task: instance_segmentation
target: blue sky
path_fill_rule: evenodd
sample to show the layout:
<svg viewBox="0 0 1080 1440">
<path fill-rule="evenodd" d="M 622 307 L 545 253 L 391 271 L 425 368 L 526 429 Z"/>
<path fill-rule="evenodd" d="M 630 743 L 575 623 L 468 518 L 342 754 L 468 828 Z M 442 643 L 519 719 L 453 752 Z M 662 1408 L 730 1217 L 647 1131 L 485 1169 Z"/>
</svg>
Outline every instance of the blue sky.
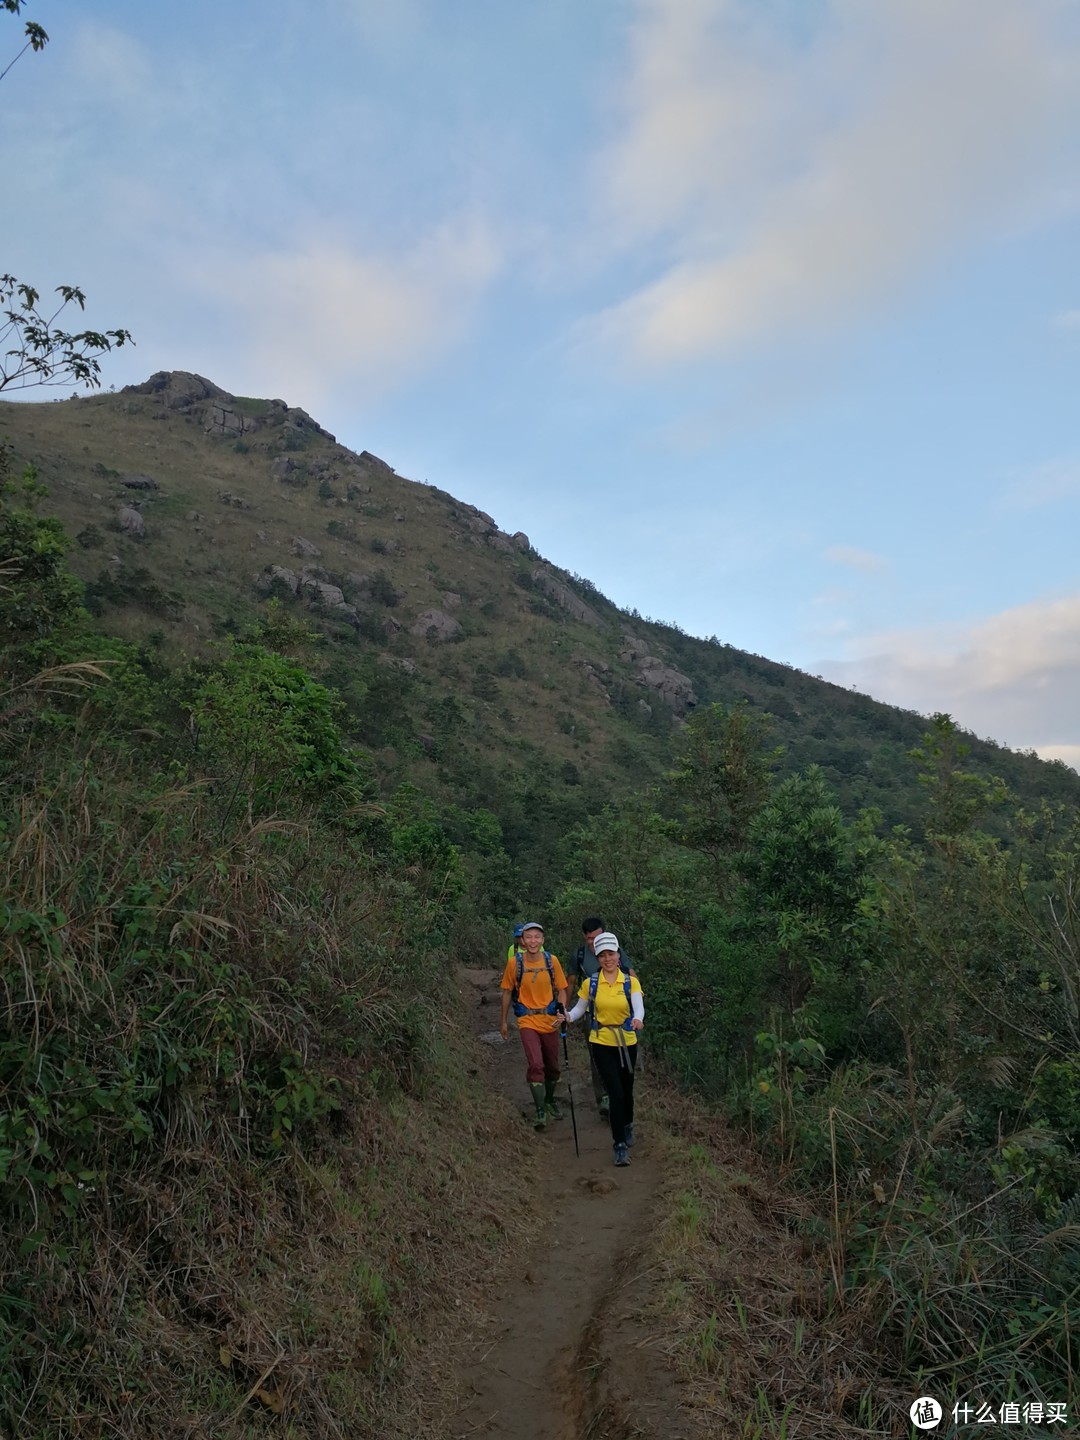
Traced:
<svg viewBox="0 0 1080 1440">
<path fill-rule="evenodd" d="M 0 267 L 38 285 L 81 284 L 90 324 L 130 327 L 138 345 L 107 362 L 106 383 L 126 384 L 160 369 L 191 369 L 236 393 L 279 397 L 304 407 L 343 441 L 479 506 L 620 604 L 925 712 L 946 709 L 982 736 L 1080 762 L 1080 4 L 1066 0 L 510 0 L 188 0 L 181 6 L 134 0 L 28 0 L 23 13 L 51 34 L 45 52 L 25 55 L 0 84 L 7 214 Z M 0 15 L 0 69 L 18 49 L 21 21 Z"/>
</svg>

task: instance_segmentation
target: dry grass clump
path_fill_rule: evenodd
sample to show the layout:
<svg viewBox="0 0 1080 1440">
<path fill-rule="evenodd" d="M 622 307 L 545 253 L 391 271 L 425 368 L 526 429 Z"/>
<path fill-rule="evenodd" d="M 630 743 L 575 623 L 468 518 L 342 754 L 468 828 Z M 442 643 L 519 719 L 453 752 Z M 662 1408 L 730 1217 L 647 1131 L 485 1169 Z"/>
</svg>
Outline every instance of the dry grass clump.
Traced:
<svg viewBox="0 0 1080 1440">
<path fill-rule="evenodd" d="M 668 1134 L 656 1223 L 643 1262 L 653 1268 L 643 1318 L 656 1331 L 656 1346 L 675 1365 L 704 1433 L 755 1438 L 908 1435 L 907 1407 L 913 1397 L 896 1374 L 895 1359 L 882 1348 L 873 1315 L 831 1304 L 828 1253 L 810 1238 L 820 1229 L 812 1199 L 787 1193 L 712 1113 L 692 1099 L 661 1086 L 650 1099 Z"/>
</svg>

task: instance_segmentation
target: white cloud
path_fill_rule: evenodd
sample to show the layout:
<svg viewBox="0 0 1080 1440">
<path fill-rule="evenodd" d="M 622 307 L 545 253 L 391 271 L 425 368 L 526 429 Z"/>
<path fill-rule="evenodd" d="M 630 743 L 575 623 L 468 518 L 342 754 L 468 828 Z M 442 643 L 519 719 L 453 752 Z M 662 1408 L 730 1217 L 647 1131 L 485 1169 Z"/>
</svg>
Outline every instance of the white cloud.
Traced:
<svg viewBox="0 0 1080 1440">
<path fill-rule="evenodd" d="M 1053 317 L 1052 323 L 1054 328 L 1066 330 L 1080 330 L 1080 309 L 1071 309 L 1060 312 Z"/>
<path fill-rule="evenodd" d="M 622 106 L 622 132 L 599 160 L 609 229 L 629 241 L 650 235 L 668 241 L 662 274 L 598 318 L 599 333 L 642 363 L 670 364 L 778 333 L 843 320 L 887 297 L 975 231 L 1025 220 L 1041 203 L 1059 203 L 1065 159 L 1080 120 L 1080 57 L 1060 32 L 1066 1 L 941 0 L 832 0 L 817 31 L 801 46 L 784 37 L 754 0 L 640 0 Z"/>
<path fill-rule="evenodd" d="M 149 55 L 145 47 L 129 33 L 94 18 L 80 25 L 71 37 L 71 68 L 78 77 L 78 85 L 83 102 L 111 108 L 121 105 L 131 107 L 162 102 L 160 79 L 156 81 Z"/>
<path fill-rule="evenodd" d="M 1001 506 L 1007 509 L 1032 509 L 1058 502 L 1080 491 L 1080 459 L 1070 458 L 1058 458 L 1037 466 L 1008 485 L 1001 496 Z"/>
<path fill-rule="evenodd" d="M 490 230 L 480 222 L 464 221 L 439 227 L 407 253 L 371 254 L 319 235 L 292 246 L 240 258 L 231 254 L 218 264 L 207 264 L 205 255 L 188 273 L 188 285 L 215 299 L 228 319 L 221 332 L 232 332 L 237 378 L 248 393 L 302 395 L 305 406 L 322 406 L 335 397 L 364 402 L 391 389 L 437 362 L 460 336 L 500 262 L 498 248 Z"/>
<path fill-rule="evenodd" d="M 888 568 L 888 561 L 882 556 L 875 553 L 848 546 L 831 546 L 824 553 L 825 559 L 831 563 L 865 573 L 876 573 Z"/>
<path fill-rule="evenodd" d="M 852 685 L 885 701 L 924 713 L 947 711 L 967 728 L 1017 748 L 1035 748 L 1044 753 L 1080 745 L 1080 593 L 1018 606 L 967 626 L 952 625 L 918 630 L 900 630 L 864 637 L 848 644 L 849 659 L 822 662 L 819 672 L 840 683 Z"/>
</svg>

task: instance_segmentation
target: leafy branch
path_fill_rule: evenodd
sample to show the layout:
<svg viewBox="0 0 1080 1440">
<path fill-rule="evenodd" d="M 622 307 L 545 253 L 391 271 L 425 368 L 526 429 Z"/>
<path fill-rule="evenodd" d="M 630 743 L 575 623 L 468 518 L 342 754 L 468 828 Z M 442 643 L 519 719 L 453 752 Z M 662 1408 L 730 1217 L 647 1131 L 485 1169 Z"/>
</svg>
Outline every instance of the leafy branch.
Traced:
<svg viewBox="0 0 1080 1440">
<path fill-rule="evenodd" d="M 49 38 L 42 26 L 32 21 L 27 21 L 25 27 L 26 42 L 16 55 L 0 73 L 0 81 L 4 78 L 17 61 L 29 48 L 37 52 L 41 51 L 48 42 Z M 13 14 L 19 14 L 24 0 L 0 0 L 4 9 Z"/>
<path fill-rule="evenodd" d="M 123 328 L 99 331 L 89 329 L 73 333 L 60 328 L 55 322 L 71 303 L 85 309 L 85 295 L 79 287 L 67 285 L 55 287 L 61 301 L 50 314 L 39 310 L 40 291 L 8 274 L 0 275 L 0 390 L 64 384 L 72 380 L 89 387 L 100 387 L 100 355 L 133 341 L 131 333 Z M 10 7 L 14 0 L 2 0 Z"/>
</svg>

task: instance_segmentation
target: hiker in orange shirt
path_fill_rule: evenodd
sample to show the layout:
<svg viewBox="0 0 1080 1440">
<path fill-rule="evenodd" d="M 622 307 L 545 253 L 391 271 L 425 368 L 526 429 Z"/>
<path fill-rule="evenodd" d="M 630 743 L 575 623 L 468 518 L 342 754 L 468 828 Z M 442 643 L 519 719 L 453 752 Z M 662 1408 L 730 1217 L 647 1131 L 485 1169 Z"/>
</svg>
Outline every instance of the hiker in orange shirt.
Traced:
<svg viewBox="0 0 1080 1440">
<path fill-rule="evenodd" d="M 508 1013 L 513 1006 L 527 1063 L 526 1077 L 535 1103 L 534 1128 L 543 1129 L 549 1117 L 562 1118 L 554 1092 L 560 1073 L 558 1058 L 558 1039 L 565 1007 L 567 982 L 558 958 L 543 949 L 544 929 L 538 922 L 529 922 L 522 927 L 522 954 L 508 958 L 501 984 L 502 993 L 501 1034 L 504 1041 L 508 1036 Z"/>
</svg>

